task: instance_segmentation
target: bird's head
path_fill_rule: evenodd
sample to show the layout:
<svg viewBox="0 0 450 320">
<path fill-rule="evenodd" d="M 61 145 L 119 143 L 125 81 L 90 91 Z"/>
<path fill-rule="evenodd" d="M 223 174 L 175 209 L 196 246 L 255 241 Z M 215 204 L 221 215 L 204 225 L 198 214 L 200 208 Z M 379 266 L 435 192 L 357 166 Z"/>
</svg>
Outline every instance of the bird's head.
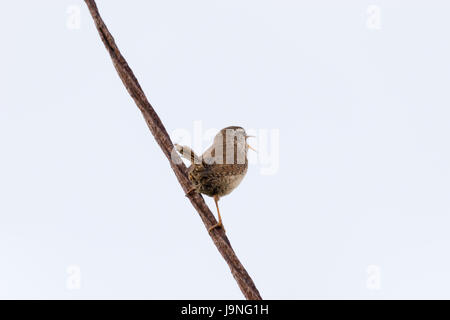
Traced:
<svg viewBox="0 0 450 320">
<path fill-rule="evenodd" d="M 231 126 L 224 128 L 216 135 L 214 139 L 214 143 L 218 148 L 221 144 L 226 153 L 234 152 L 238 155 L 243 153 L 246 156 L 248 149 L 256 150 L 247 143 L 247 139 L 254 136 L 248 135 L 242 127 L 238 126 Z"/>
</svg>

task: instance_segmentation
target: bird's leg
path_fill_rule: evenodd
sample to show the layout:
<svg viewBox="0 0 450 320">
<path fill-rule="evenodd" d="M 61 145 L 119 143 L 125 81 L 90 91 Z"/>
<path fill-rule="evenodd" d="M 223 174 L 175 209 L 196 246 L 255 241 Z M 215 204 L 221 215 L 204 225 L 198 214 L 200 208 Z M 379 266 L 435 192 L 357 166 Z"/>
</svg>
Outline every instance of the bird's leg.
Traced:
<svg viewBox="0 0 450 320">
<path fill-rule="evenodd" d="M 217 210 L 218 214 L 218 223 L 210 227 L 208 230 L 210 233 L 213 229 L 218 228 L 222 228 L 225 232 L 225 229 L 222 223 L 222 221 L 218 204 L 219 196 L 215 195 L 216 196 L 213 196 Z"/>
</svg>

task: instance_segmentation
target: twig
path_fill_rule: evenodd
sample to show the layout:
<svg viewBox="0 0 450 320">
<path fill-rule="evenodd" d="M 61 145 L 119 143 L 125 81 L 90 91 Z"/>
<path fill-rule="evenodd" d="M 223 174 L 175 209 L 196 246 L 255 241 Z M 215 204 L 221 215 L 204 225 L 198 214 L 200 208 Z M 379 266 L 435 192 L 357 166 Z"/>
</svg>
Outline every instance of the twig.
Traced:
<svg viewBox="0 0 450 320">
<path fill-rule="evenodd" d="M 147 99 L 141 87 L 128 64 L 116 45 L 114 40 L 101 17 L 96 4 L 94 0 L 85 0 L 100 36 L 124 85 L 138 107 L 141 111 L 148 126 L 155 139 L 168 159 L 173 170 L 186 195 L 194 207 L 198 212 L 207 230 L 208 228 L 216 224 L 216 219 L 206 204 L 202 196 L 196 192 L 192 193 L 188 193 L 191 187 L 191 184 L 187 176 L 187 171 L 186 167 L 176 152 L 173 152 L 174 146 L 165 128 L 157 114 Z M 222 229 L 215 229 L 209 233 L 214 243 L 229 267 L 233 275 L 246 299 L 258 300 L 262 299 L 254 283 L 234 252 L 228 239 Z"/>
</svg>

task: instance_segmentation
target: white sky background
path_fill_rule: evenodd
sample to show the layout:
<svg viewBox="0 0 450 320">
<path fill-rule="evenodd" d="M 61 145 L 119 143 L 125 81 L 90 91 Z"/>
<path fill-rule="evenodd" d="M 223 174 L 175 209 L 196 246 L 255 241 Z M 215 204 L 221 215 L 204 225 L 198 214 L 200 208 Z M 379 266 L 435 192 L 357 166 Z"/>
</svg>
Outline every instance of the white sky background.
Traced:
<svg viewBox="0 0 450 320">
<path fill-rule="evenodd" d="M 98 0 L 99 10 L 122 51 L 169 132 L 182 129 L 192 131 L 196 120 L 206 129 L 238 125 L 251 129 L 279 129 L 279 169 L 274 175 L 261 175 L 261 164 L 253 164 L 240 187 L 219 202 L 229 238 L 264 298 L 450 298 L 449 220 L 450 162 L 450 66 L 449 1 L 322 1 L 200 0 L 128 1 Z M 82 1 L 9 1 L 0 12 L 0 298 L 125 298 L 238 299 L 243 298 L 225 262 L 216 250 L 195 210 L 186 198 L 166 160 L 148 130 L 141 115 L 121 83 Z M 375 5 L 381 9 L 381 29 L 368 28 L 368 6 Z M 67 28 L 69 5 L 80 6 L 80 29 Z M 67 272 L 71 265 L 81 272 L 79 285 Z M 214 210 L 212 198 L 206 200 Z"/>
</svg>

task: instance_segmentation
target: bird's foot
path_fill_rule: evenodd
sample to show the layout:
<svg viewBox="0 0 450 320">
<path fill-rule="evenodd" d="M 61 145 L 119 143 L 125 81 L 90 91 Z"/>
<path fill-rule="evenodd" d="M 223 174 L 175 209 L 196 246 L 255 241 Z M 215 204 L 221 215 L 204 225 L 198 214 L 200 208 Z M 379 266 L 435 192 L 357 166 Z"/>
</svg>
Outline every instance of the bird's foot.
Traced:
<svg viewBox="0 0 450 320">
<path fill-rule="evenodd" d="M 194 194 L 196 191 L 197 193 L 197 188 L 194 186 L 192 186 L 185 194 L 186 198 L 187 197 Z"/>
<path fill-rule="evenodd" d="M 218 228 L 222 228 L 225 233 L 226 231 L 222 223 L 223 222 L 220 222 L 212 226 L 208 229 L 208 232 L 210 232 L 215 229 Z"/>
</svg>

